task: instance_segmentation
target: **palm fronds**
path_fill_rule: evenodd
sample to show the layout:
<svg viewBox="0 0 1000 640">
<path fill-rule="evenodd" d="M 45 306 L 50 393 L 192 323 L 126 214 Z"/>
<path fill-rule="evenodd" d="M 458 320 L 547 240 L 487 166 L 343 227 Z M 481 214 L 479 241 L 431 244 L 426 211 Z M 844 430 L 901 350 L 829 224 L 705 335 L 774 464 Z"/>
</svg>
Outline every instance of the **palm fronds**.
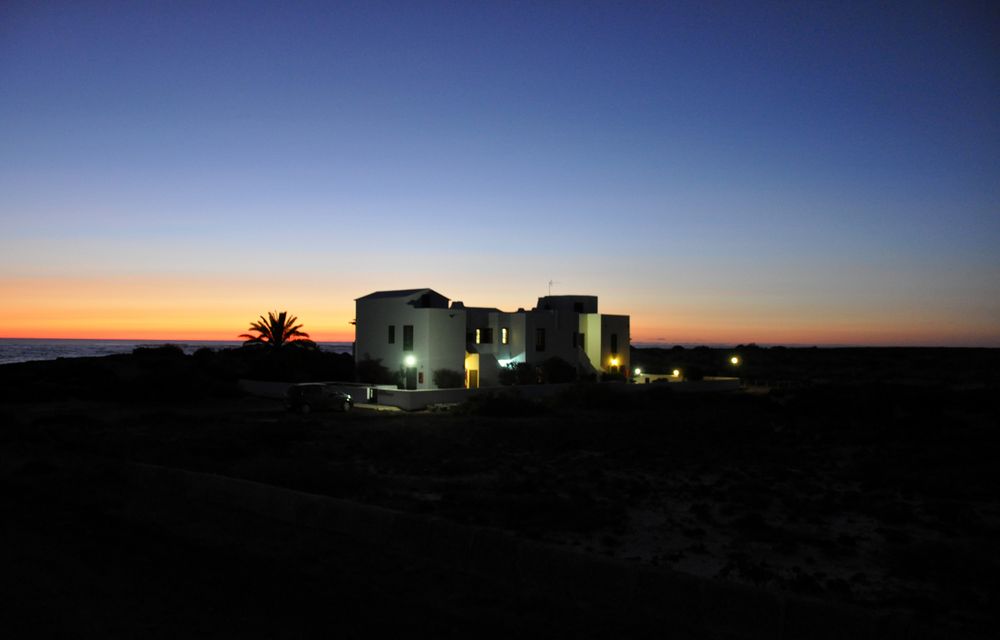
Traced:
<svg viewBox="0 0 1000 640">
<path fill-rule="evenodd" d="M 296 316 L 289 316 L 286 311 L 276 312 L 268 312 L 268 317 L 260 316 L 258 321 L 252 322 L 248 331 L 257 333 L 248 333 L 242 334 L 238 337 L 245 339 L 244 345 L 263 344 L 275 348 L 280 348 L 287 345 L 311 346 L 315 344 L 309 339 L 309 334 L 301 330 L 303 325 L 297 324 L 298 320 Z"/>
</svg>

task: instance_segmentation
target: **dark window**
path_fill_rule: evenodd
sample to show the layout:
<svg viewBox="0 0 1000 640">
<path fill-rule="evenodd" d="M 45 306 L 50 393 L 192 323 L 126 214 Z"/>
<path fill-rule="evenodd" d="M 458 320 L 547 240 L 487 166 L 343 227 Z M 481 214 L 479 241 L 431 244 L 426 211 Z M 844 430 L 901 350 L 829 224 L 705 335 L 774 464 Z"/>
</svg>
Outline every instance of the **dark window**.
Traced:
<svg viewBox="0 0 1000 640">
<path fill-rule="evenodd" d="M 579 333 L 579 339 L 578 337 L 580 347 L 585 349 L 586 347 L 585 338 L 585 334 L 583 333 Z"/>
<path fill-rule="evenodd" d="M 493 344 L 493 333 L 492 328 L 487 327 L 476 330 L 479 337 L 479 342 L 483 344 Z"/>
<path fill-rule="evenodd" d="M 509 330 L 506 326 L 501 329 L 501 344 L 507 345 L 509 341 Z"/>
<path fill-rule="evenodd" d="M 610 337 L 610 350 L 613 355 L 618 355 L 618 336 L 616 333 L 612 333 Z"/>
<path fill-rule="evenodd" d="M 575 302 L 573 306 L 574 306 L 574 312 L 579 313 L 583 313 L 583 303 L 581 302 Z"/>
<path fill-rule="evenodd" d="M 395 325 L 388 325 L 388 344 L 395 344 Z"/>
<path fill-rule="evenodd" d="M 403 351 L 413 351 L 413 325 L 403 325 Z"/>
<path fill-rule="evenodd" d="M 545 351 L 545 328 L 537 328 L 536 332 L 535 351 Z"/>
<path fill-rule="evenodd" d="M 476 339 L 476 334 L 473 330 L 472 332 L 467 332 L 467 340 L 466 338 L 467 344 L 475 343 Z"/>
</svg>

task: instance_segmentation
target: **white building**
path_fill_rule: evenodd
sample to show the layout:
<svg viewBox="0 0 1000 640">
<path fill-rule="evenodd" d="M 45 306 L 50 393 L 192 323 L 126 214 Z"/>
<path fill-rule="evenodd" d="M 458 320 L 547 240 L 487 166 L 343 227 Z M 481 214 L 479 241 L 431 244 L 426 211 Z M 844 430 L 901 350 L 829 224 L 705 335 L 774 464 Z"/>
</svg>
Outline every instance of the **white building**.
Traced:
<svg viewBox="0 0 1000 640">
<path fill-rule="evenodd" d="M 629 371 L 629 316 L 599 314 L 596 296 L 546 296 L 538 299 L 536 307 L 528 311 L 505 312 L 495 308 L 467 307 L 428 288 L 377 292 L 356 299 L 356 360 L 377 359 L 392 371 L 404 370 L 407 388 L 423 389 L 434 388 L 433 375 L 438 368 L 464 372 L 467 387 L 496 386 L 500 368 L 513 363 L 540 363 L 555 356 L 575 366 L 580 373 L 624 373 Z"/>
</svg>

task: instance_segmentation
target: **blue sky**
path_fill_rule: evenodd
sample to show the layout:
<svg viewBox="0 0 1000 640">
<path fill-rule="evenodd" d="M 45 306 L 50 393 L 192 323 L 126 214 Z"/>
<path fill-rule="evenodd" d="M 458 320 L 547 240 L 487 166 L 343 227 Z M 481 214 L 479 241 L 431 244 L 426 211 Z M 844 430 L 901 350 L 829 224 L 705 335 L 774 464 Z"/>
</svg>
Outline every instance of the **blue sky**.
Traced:
<svg viewBox="0 0 1000 640">
<path fill-rule="evenodd" d="M 61 321 L 46 334 L 92 335 L 104 306 L 136 320 L 113 326 L 120 336 L 146 332 L 221 337 L 267 308 L 289 307 L 325 337 L 345 338 L 354 298 L 375 289 L 430 286 L 473 305 L 530 306 L 552 278 L 555 292 L 598 294 L 605 311 L 633 314 L 633 339 L 672 341 L 1000 345 L 1000 94 L 998 10 L 985 4 L 697 3 L 23 3 L 0 7 L 0 292 L 21 311 L 0 334 L 25 336 L 55 313 Z M 178 317 L 202 312 L 206 327 L 142 319 Z M 164 292 L 156 303 L 127 292 L 144 282 Z M 87 291 L 87 299 L 60 306 L 68 290 Z"/>
</svg>

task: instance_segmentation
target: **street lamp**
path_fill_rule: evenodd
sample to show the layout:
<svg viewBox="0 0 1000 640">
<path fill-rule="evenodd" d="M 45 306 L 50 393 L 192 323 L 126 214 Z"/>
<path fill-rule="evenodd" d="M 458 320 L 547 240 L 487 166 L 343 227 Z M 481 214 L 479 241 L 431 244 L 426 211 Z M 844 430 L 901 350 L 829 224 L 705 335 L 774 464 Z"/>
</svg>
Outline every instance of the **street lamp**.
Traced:
<svg viewBox="0 0 1000 640">
<path fill-rule="evenodd" d="M 740 365 L 739 364 L 741 359 L 737 356 L 732 356 L 730 359 L 730 363 L 734 366 Z"/>
<path fill-rule="evenodd" d="M 642 372 L 641 368 L 637 368 L 633 371 L 636 376 L 640 376 Z"/>
<path fill-rule="evenodd" d="M 677 378 L 679 377 L 681 373 L 679 369 L 674 369 L 672 372 L 673 377 Z"/>
</svg>

